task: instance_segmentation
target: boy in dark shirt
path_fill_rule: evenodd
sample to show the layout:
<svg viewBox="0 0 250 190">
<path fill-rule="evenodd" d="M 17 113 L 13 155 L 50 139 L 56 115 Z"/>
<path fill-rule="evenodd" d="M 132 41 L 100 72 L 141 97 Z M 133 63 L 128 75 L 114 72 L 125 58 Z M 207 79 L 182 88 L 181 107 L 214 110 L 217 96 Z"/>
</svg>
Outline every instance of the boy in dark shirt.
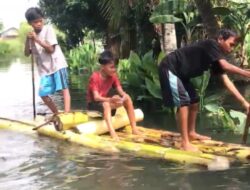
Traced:
<svg viewBox="0 0 250 190">
<path fill-rule="evenodd" d="M 166 56 L 161 62 L 159 66 L 159 74 L 164 104 L 171 107 L 176 106 L 178 109 L 177 114 L 178 122 L 180 126 L 182 141 L 181 145 L 183 150 L 194 151 L 198 150 L 190 142 L 190 140 L 203 140 L 210 139 L 210 137 L 204 136 L 199 134 L 195 131 L 198 108 L 199 98 L 195 90 L 190 81 L 190 79 L 202 75 L 204 71 L 210 69 L 215 74 L 220 75 L 221 78 L 225 86 L 245 108 L 248 114 L 249 110 L 249 104 L 246 100 L 239 92 L 227 76 L 226 72 L 237 74 L 247 77 L 250 77 L 250 72 L 239 68 L 227 62 L 224 56 L 225 53 L 230 53 L 235 45 L 238 37 L 233 31 L 226 29 L 219 30 L 217 40 L 210 39 L 202 41 L 192 45 L 175 50 Z"/>
</svg>

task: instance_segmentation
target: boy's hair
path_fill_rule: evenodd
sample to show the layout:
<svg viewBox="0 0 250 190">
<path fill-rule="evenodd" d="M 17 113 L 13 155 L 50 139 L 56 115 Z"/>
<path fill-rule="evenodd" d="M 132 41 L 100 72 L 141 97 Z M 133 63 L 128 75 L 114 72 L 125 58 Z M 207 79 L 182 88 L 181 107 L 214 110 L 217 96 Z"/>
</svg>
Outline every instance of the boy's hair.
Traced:
<svg viewBox="0 0 250 190">
<path fill-rule="evenodd" d="M 115 60 L 113 55 L 111 51 L 107 50 L 103 51 L 100 55 L 99 60 L 98 60 L 101 65 L 104 65 L 109 63 L 113 61 L 114 63 Z"/>
<path fill-rule="evenodd" d="M 224 40 L 226 40 L 231 37 L 235 37 L 238 38 L 238 37 L 237 33 L 229 29 L 222 29 L 218 31 L 217 37 L 218 39 L 221 38 Z"/>
<path fill-rule="evenodd" d="M 27 10 L 25 13 L 26 20 L 30 23 L 31 22 L 37 19 L 44 18 L 44 14 L 42 13 L 41 9 L 40 9 L 36 7 L 32 7 L 28 9 Z"/>
</svg>

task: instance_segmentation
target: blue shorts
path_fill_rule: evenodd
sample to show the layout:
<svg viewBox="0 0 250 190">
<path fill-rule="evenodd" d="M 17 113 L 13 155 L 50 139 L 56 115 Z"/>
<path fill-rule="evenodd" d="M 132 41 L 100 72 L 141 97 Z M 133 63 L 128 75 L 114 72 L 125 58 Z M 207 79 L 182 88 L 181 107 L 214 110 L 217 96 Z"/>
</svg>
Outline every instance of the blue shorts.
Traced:
<svg viewBox="0 0 250 190">
<path fill-rule="evenodd" d="M 39 96 L 44 97 L 42 96 L 47 96 L 53 94 L 57 91 L 65 89 L 69 88 L 68 87 L 68 76 L 67 69 L 65 68 L 63 68 L 50 75 L 46 75 L 41 77 L 40 82 L 39 92 Z"/>
<path fill-rule="evenodd" d="M 165 106 L 172 107 L 178 107 L 187 106 L 191 104 L 198 103 L 199 101 L 199 97 L 197 94 L 195 89 L 192 84 L 189 80 L 183 80 L 181 79 L 177 76 L 165 66 L 164 65 L 160 65 L 159 70 L 159 74 L 161 87 L 163 100 Z"/>
</svg>

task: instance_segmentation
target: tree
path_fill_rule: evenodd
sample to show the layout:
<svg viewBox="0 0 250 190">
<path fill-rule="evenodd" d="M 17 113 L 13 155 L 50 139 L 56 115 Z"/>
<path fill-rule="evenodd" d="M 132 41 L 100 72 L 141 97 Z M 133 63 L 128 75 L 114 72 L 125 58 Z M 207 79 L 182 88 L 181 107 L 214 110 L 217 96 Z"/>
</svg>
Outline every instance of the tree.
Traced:
<svg viewBox="0 0 250 190">
<path fill-rule="evenodd" d="M 98 0 L 70 0 L 72 1 L 64 0 L 40 0 L 39 3 L 40 6 L 45 13 L 49 20 L 51 22 L 55 24 L 59 30 L 61 30 L 66 34 L 67 42 L 70 47 L 75 46 L 82 42 L 84 38 L 84 29 L 86 28 L 91 30 L 95 30 L 95 32 L 104 32 L 107 24 L 101 15 L 98 6 L 95 6 L 98 4 Z"/>
<path fill-rule="evenodd" d="M 182 20 L 182 19 L 175 16 L 175 14 L 179 13 L 184 10 L 184 8 L 186 4 L 186 2 L 182 0 L 161 0 L 158 5 L 155 6 L 154 11 L 151 16 L 150 19 L 152 23 L 156 24 L 156 29 L 158 32 L 159 36 L 161 36 L 161 42 L 162 50 L 166 53 L 168 53 L 172 51 L 177 48 L 177 42 L 176 37 L 175 24 L 174 23 L 183 21 Z"/>
<path fill-rule="evenodd" d="M 217 21 L 214 15 L 213 11 L 212 7 L 213 8 L 212 4 L 210 0 L 194 0 L 198 9 L 199 13 L 200 14 L 202 18 L 203 24 L 207 32 L 207 34 L 209 38 L 213 38 L 216 37 L 217 31 L 218 33 L 219 26 Z"/>
<path fill-rule="evenodd" d="M 151 0 L 144 0 L 136 1 L 130 0 L 126 1 L 108 0 L 101 0 L 99 4 L 102 13 L 105 19 L 109 21 L 109 26 L 108 24 L 109 32 L 109 36 L 107 36 L 107 43 L 112 47 L 112 46 L 116 47 L 116 54 L 123 58 L 129 56 L 130 50 L 134 50 L 140 54 L 143 54 L 152 48 L 151 43 L 155 34 L 153 26 L 149 21 L 149 19 L 151 12 Z"/>
</svg>

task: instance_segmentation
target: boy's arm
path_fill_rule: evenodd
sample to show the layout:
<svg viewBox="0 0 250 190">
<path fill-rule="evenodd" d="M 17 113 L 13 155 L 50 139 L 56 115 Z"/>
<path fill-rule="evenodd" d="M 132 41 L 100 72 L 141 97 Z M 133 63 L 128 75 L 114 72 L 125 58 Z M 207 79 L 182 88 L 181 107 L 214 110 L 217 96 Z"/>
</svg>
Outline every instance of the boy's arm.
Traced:
<svg viewBox="0 0 250 190">
<path fill-rule="evenodd" d="M 227 89 L 234 95 L 239 102 L 241 102 L 241 103 L 244 107 L 246 109 L 247 113 L 249 113 L 249 109 L 250 105 L 237 89 L 230 79 L 228 78 L 227 74 L 222 74 L 221 77 L 222 80 Z"/>
<path fill-rule="evenodd" d="M 44 48 L 46 52 L 51 54 L 52 53 L 53 53 L 55 49 L 55 45 L 51 45 L 47 42 L 45 41 L 41 41 L 37 36 L 35 32 L 30 32 L 29 34 L 29 38 L 33 40 L 34 40 L 34 42 L 38 43 L 40 46 Z"/>
<path fill-rule="evenodd" d="M 93 97 L 95 101 L 104 102 L 110 102 L 111 98 L 107 97 L 104 97 L 99 94 L 97 90 L 96 92 L 95 90 L 91 93 L 93 93 Z"/>
<path fill-rule="evenodd" d="M 250 71 L 245 70 L 233 65 L 229 63 L 224 59 L 220 59 L 222 60 L 219 60 L 219 63 L 224 71 L 235 74 L 240 74 L 238 75 L 244 76 L 250 78 Z"/>
<path fill-rule="evenodd" d="M 121 86 L 119 86 L 116 88 L 119 95 L 123 97 L 125 97 L 127 94 L 126 93 Z"/>
</svg>

